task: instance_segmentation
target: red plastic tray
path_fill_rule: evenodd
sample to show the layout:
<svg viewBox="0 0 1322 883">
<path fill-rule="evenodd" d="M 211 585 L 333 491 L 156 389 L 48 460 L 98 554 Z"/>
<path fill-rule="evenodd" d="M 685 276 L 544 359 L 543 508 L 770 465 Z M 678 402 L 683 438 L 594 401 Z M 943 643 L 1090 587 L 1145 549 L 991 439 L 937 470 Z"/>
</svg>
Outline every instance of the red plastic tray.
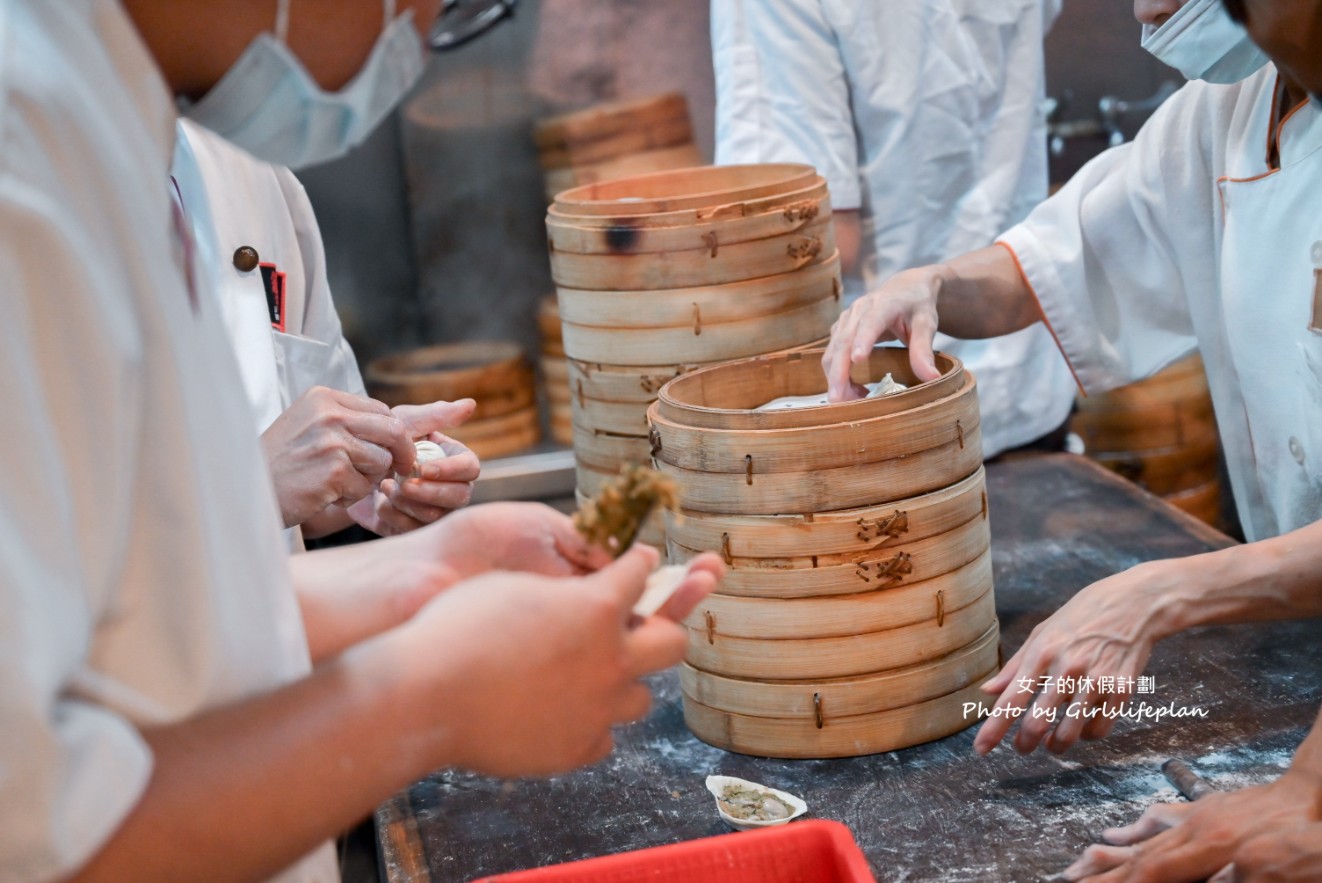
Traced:
<svg viewBox="0 0 1322 883">
<path fill-rule="evenodd" d="M 549 883 L 563 880 L 572 883 L 876 883 L 874 878 L 849 829 L 837 821 L 809 820 L 772 828 L 722 835 L 547 867 L 482 878 L 474 883 Z"/>
</svg>

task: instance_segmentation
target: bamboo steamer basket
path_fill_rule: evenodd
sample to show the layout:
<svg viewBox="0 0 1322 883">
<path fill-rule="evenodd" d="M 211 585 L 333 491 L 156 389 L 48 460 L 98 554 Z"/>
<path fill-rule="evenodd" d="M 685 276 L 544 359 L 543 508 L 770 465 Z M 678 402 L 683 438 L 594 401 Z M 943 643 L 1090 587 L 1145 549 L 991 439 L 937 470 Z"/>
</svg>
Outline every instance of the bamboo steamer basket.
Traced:
<svg viewBox="0 0 1322 883">
<path fill-rule="evenodd" d="M 806 758 L 839 757 L 893 750 L 950 735 L 967 727 L 970 722 L 963 709 L 963 702 L 979 701 L 978 686 L 999 669 L 998 630 L 995 623 L 971 644 L 930 662 L 861 677 L 789 681 L 757 681 L 713 675 L 683 663 L 680 669 L 686 724 L 703 739 L 726 750 L 783 757 Z"/>
<path fill-rule="evenodd" d="M 535 445 L 540 438 L 539 417 L 534 402 L 525 407 L 498 417 L 470 421 L 445 433 L 468 447 L 482 459 L 492 459 L 517 453 Z"/>
<path fill-rule="evenodd" d="M 676 92 L 661 95 L 599 104 L 586 109 L 558 115 L 541 121 L 534 127 L 533 136 L 544 168 L 558 168 L 584 162 L 590 162 L 654 147 L 661 147 L 692 142 L 689 111 L 684 97 Z"/>
<path fill-rule="evenodd" d="M 365 381 L 371 395 L 389 406 L 417 404 L 473 398 L 477 404 L 467 432 L 475 435 L 471 425 L 535 408 L 535 385 L 531 366 L 520 347 L 510 342 L 497 341 L 441 344 L 383 357 L 370 362 L 365 371 Z"/>
<path fill-rule="evenodd" d="M 838 315 L 841 292 L 839 258 L 836 252 L 825 261 L 798 271 L 727 284 L 685 289 L 667 289 L 638 292 L 607 292 L 560 289 L 564 309 L 563 334 L 566 350 L 582 361 L 607 364 L 627 360 L 631 366 L 669 366 L 721 361 L 790 348 L 819 338 Z"/>
<path fill-rule="evenodd" d="M 654 463 L 677 482 L 681 511 L 667 517 L 669 558 L 680 563 L 708 550 L 722 555 L 728 570 L 717 591 L 699 603 L 684 622 L 689 638 L 682 681 L 686 720 L 696 735 L 720 747 L 752 754 L 788 757 L 831 757 L 890 750 L 956 732 L 974 722 L 962 705 L 997 665 L 997 633 L 986 498 L 975 381 L 958 360 L 937 353 L 940 378 L 923 384 L 912 375 L 906 350 L 879 348 L 854 369 L 854 380 L 867 383 L 889 373 L 910 389 L 877 399 L 782 411 L 755 411 L 756 407 L 778 396 L 820 393 L 825 384 L 819 348 L 765 356 L 699 369 L 667 383 L 648 412 Z"/>
<path fill-rule="evenodd" d="M 805 189 L 796 179 L 799 167 L 784 164 L 742 167 L 701 167 L 641 176 L 577 188 L 558 195 L 548 214 L 547 222 L 553 278 L 560 287 L 593 290 L 669 289 L 726 283 L 790 272 L 828 258 L 836 252 L 826 183 L 816 175 Z M 669 206 L 666 198 L 648 199 L 648 194 L 676 195 L 675 203 L 685 204 L 679 194 L 703 191 L 698 199 L 727 201 L 719 213 L 689 219 L 684 209 L 665 226 L 656 226 L 655 219 L 671 211 L 645 212 L 644 205 Z M 722 185 L 741 180 L 740 169 L 758 169 L 752 179 L 778 194 L 759 211 L 738 202 L 728 202 L 740 192 L 759 188 Z M 575 202 L 582 194 L 594 197 L 606 192 L 619 192 L 619 197 L 606 203 L 617 210 L 604 228 L 594 215 L 577 216 L 582 206 L 596 204 L 596 198 Z"/>
<path fill-rule="evenodd" d="M 1214 526 L 1220 522 L 1219 441 L 1211 399 L 1201 358 L 1195 354 L 1144 380 L 1100 394 L 1079 398 L 1070 428 L 1082 439 L 1086 453 L 1105 467 L 1129 479 Z"/>
<path fill-rule="evenodd" d="M 703 164 L 704 158 L 700 149 L 692 141 L 673 146 L 652 148 L 601 160 L 545 170 L 543 174 L 548 201 L 553 201 L 560 192 L 579 186 L 659 171 L 697 166 Z"/>
<path fill-rule="evenodd" d="M 935 491 L 975 473 L 981 464 L 980 427 L 975 382 L 956 359 L 939 355 L 940 380 L 920 384 L 910 371 L 905 350 L 877 348 L 865 367 L 872 380 L 888 373 L 914 388 L 891 396 L 839 405 L 760 413 L 752 408 L 781 395 L 821 392 L 821 349 L 761 357 L 702 369 L 672 381 L 661 392 L 662 399 L 648 409 L 656 467 L 676 482 L 683 509 L 705 512 L 763 515 L 825 511 L 876 504 Z M 726 427 L 709 428 L 687 421 L 690 414 Z M 927 402 L 934 392 L 944 392 L 954 390 Z"/>
</svg>

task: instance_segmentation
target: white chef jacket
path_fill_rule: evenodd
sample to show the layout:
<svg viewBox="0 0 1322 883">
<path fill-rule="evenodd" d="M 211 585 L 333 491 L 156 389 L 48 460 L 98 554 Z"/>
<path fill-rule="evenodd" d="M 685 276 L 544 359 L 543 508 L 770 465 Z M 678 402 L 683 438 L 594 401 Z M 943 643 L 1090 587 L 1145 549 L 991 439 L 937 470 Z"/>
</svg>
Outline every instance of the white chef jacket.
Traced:
<svg viewBox="0 0 1322 883">
<path fill-rule="evenodd" d="M 207 274 L 238 362 L 259 435 L 303 393 L 319 385 L 367 396 L 353 350 L 345 338 L 328 285 L 324 248 L 315 215 L 304 188 L 289 169 L 264 162 L 197 123 L 181 117 L 171 171 L 196 245 L 199 272 Z M 259 267 L 244 271 L 235 266 L 235 252 L 244 245 L 257 251 Z M 285 530 L 286 544 L 292 552 L 305 548 L 300 526 Z"/>
<path fill-rule="evenodd" d="M 1270 65 L 1241 83 L 1225 87 L 1192 81 L 1164 104 L 1130 144 L 1106 152 L 1084 168 L 1064 189 L 1004 236 L 1086 390 L 1102 390 L 1149 375 L 1197 348 L 1202 353 L 1236 502 L 1248 539 L 1276 536 L 1322 518 L 1322 334 L 1309 330 L 1315 286 L 1322 283 L 1322 213 L 1317 210 L 1317 194 L 1322 191 L 1322 114 L 1307 105 L 1292 112 L 1279 128 L 1280 165 L 1273 171 L 1266 159 L 1278 84 L 1275 69 Z"/>
<path fill-rule="evenodd" d="M 193 291 L 183 271 L 186 250 L 173 219 L 167 169 L 175 131 L 171 97 L 132 25 L 114 0 L 0 0 L 0 270 L 6 282 L 0 306 L 0 574 L 0 880 L 28 883 L 65 876 L 93 856 L 137 803 L 151 773 L 152 757 L 139 728 L 175 722 L 295 679 L 309 670 L 306 643 L 280 545 L 275 506 L 234 365 L 213 302 Z M 336 880 L 333 851 L 324 846 L 281 879 Z"/>
<path fill-rule="evenodd" d="M 1047 196 L 1047 170 L 1042 39 L 1059 8 L 1058 0 L 741 0 L 713 0 L 711 11 L 717 90 L 717 164 L 799 160 L 816 166 L 828 182 L 834 208 L 861 210 L 863 280 L 846 280 L 846 301 L 903 269 L 935 263 L 986 246 Z M 1046 329 L 1035 327 L 986 341 L 960 341 L 938 334 L 937 348 L 960 357 L 978 378 L 985 455 L 1033 441 L 1061 425 L 1068 415 L 1076 388 Z"/>
<path fill-rule="evenodd" d="M 172 170 L 196 244 L 199 270 L 209 275 L 254 410 L 259 434 L 309 388 L 321 385 L 365 396 L 366 392 L 352 348 L 344 337 L 328 284 L 324 248 L 315 215 L 304 188 L 289 169 L 265 163 L 194 121 L 180 118 Z M 244 272 L 235 266 L 234 253 L 244 245 L 258 252 L 259 268 Z"/>
</svg>

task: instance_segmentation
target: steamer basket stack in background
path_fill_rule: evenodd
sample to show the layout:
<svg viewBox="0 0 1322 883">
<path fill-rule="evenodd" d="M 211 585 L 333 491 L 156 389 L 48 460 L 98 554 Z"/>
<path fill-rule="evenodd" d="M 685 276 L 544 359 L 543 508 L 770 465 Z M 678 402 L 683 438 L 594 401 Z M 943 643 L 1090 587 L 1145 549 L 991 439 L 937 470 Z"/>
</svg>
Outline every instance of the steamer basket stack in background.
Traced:
<svg viewBox="0 0 1322 883">
<path fill-rule="evenodd" d="M 368 364 L 364 378 L 370 395 L 388 405 L 417 404 L 473 398 L 477 407 L 468 422 L 445 433 L 466 445 L 482 459 L 498 458 L 523 451 L 539 442 L 540 432 L 533 371 L 521 347 L 511 341 L 475 341 L 431 346 L 377 359 Z"/>
<path fill-rule="evenodd" d="M 534 138 L 543 172 L 548 202 L 559 192 L 573 187 L 652 172 L 701 165 L 704 160 L 694 141 L 687 103 L 683 95 L 672 93 L 648 98 L 608 103 L 543 120 L 534 129 Z"/>
<path fill-rule="evenodd" d="M 669 382 L 649 410 L 656 467 L 677 482 L 681 512 L 666 519 L 670 558 L 679 563 L 707 550 L 721 554 L 729 570 L 719 586 L 686 620 L 690 644 L 681 676 L 686 722 L 697 736 L 718 747 L 753 755 L 822 758 L 888 751 L 949 735 L 977 721 L 962 709 L 998 667 L 998 643 L 976 385 L 957 360 L 939 354 L 940 379 L 920 385 L 909 370 L 906 350 L 875 349 L 869 362 L 854 371 L 859 382 L 876 380 L 888 372 L 911 389 L 887 397 L 797 410 L 761 412 L 751 409 L 779 396 L 818 393 L 824 385 L 819 350 L 785 353 L 705 368 Z"/>
<path fill-rule="evenodd" d="M 1079 397 L 1070 429 L 1082 439 L 1087 456 L 1212 526 L 1220 526 L 1221 488 L 1218 474 L 1219 438 L 1201 356 L 1193 355 L 1144 380 L 1100 394 Z"/>
<path fill-rule="evenodd" d="M 791 163 L 683 169 L 581 187 L 559 193 L 547 216 L 552 275 L 556 284 L 571 401 L 578 493 L 591 497 L 626 464 L 652 461 L 646 410 L 664 383 L 698 366 L 798 347 L 825 338 L 838 312 L 841 286 L 826 183 L 811 167 Z M 659 515 L 639 535 L 644 542 L 662 546 L 665 536 Z"/>
</svg>

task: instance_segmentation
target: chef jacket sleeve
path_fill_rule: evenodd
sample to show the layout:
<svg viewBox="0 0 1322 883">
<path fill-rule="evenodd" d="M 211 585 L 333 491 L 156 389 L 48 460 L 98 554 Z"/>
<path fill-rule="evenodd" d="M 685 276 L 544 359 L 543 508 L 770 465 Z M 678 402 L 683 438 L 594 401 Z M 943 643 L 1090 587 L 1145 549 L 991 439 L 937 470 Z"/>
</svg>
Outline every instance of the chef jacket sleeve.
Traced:
<svg viewBox="0 0 1322 883">
<path fill-rule="evenodd" d="M 1209 132 L 1213 124 L 1205 117 L 1199 90 L 1186 87 L 1159 109 L 1131 143 L 1112 148 L 1090 162 L 1056 194 L 998 240 L 1013 253 L 1067 359 L 1086 391 L 1100 391 L 1146 377 L 1193 351 L 1198 346 L 1188 301 L 1190 293 L 1216 291 L 1218 210 L 1215 176 L 1210 169 L 1208 143 L 1189 133 Z"/>
<path fill-rule="evenodd" d="M 35 881 L 64 876 L 88 860 L 112 834 L 139 799 L 152 770 L 151 752 L 132 723 L 106 705 L 82 698 L 95 629 L 115 616 L 117 575 L 123 567 L 139 444 L 145 444 L 135 373 L 142 365 L 130 355 L 140 344 L 127 296 L 93 270 L 101 264 L 94 237 L 78 224 L 75 207 L 11 175 L 0 181 L 0 272 L 6 283 L 0 302 L 0 522 L 0 818 L 0 880 Z"/>
</svg>

